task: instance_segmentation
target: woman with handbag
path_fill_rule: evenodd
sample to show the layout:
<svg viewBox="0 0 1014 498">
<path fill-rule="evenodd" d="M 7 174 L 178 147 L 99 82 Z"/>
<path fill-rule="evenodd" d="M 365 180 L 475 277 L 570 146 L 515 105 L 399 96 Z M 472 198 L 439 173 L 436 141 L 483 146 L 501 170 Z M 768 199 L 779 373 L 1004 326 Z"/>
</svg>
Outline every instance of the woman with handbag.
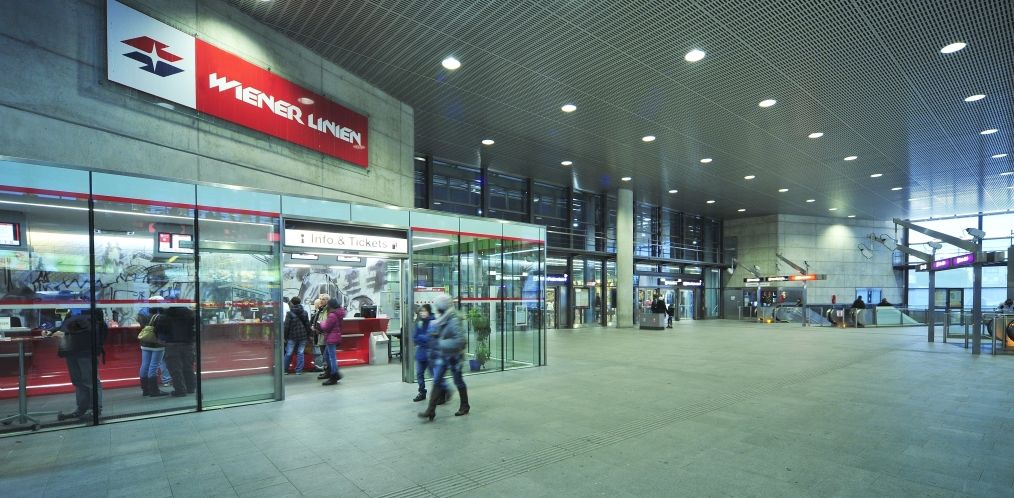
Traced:
<svg viewBox="0 0 1014 498">
<path fill-rule="evenodd" d="M 140 382 L 143 392 L 143 396 L 159 397 L 168 396 L 169 392 L 162 392 L 159 388 L 158 370 L 162 362 L 165 351 L 165 345 L 159 342 L 154 331 L 155 321 L 162 318 L 158 315 L 138 314 L 137 320 L 141 327 L 141 331 L 138 337 L 140 343 L 141 353 Z"/>
<path fill-rule="evenodd" d="M 327 319 L 323 324 L 314 324 L 317 328 L 325 337 L 324 341 L 326 345 L 325 354 L 330 366 L 330 374 L 328 380 L 322 383 L 322 385 L 335 385 L 343 376 L 339 373 L 336 355 L 336 349 L 341 340 L 341 330 L 346 311 L 334 297 L 327 301 L 326 307 Z"/>
</svg>

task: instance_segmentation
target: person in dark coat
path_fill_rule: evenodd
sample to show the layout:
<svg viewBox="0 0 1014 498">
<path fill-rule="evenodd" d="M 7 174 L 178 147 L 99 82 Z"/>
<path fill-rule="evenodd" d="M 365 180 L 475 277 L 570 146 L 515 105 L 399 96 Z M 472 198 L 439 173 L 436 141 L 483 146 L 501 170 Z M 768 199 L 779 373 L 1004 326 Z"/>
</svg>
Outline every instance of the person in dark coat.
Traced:
<svg viewBox="0 0 1014 498">
<path fill-rule="evenodd" d="M 867 309 L 867 305 L 861 296 L 857 296 L 857 299 L 853 302 L 852 306 L 853 310 Z M 861 313 L 854 311 L 855 322 L 857 328 L 863 328 L 864 326 L 859 319 Z"/>
<path fill-rule="evenodd" d="M 81 310 L 78 314 L 68 317 L 57 331 L 46 334 L 59 338 L 58 356 L 65 359 L 71 382 L 75 389 L 76 401 L 76 410 L 69 414 L 61 414 L 57 417 L 61 420 L 85 417 L 88 410 L 93 409 L 92 396 L 93 384 L 92 371 L 94 363 L 103 353 L 102 344 L 108 329 L 100 309 L 94 320 L 94 329 L 91 310 Z M 96 377 L 98 397 L 94 412 L 101 415 L 103 392 L 100 379 Z"/>
<path fill-rule="evenodd" d="M 430 304 L 423 304 L 418 311 L 418 318 L 413 336 L 413 342 L 416 347 L 415 355 L 416 369 L 416 377 L 418 385 L 418 395 L 412 400 L 415 402 L 426 400 L 427 392 L 425 386 L 425 374 L 428 370 L 432 374 L 432 370 L 429 363 L 429 325 L 433 318 Z"/>
<path fill-rule="evenodd" d="M 179 306 L 166 309 L 156 323 L 155 332 L 160 342 L 164 343 L 166 348 L 164 357 L 172 378 L 173 391 L 169 394 L 175 397 L 183 397 L 196 392 L 196 375 L 194 371 L 196 334 L 195 313 L 188 308 Z"/>
<path fill-rule="evenodd" d="M 439 317 L 430 323 L 429 332 L 430 336 L 429 343 L 433 372 L 433 392 L 430 397 L 427 410 L 418 414 L 419 418 L 428 418 L 431 422 L 435 416 L 435 410 L 439 401 L 444 399 L 442 382 L 444 374 L 450 369 L 454 383 L 457 388 L 460 400 L 460 407 L 454 416 L 462 416 L 468 414 L 470 409 L 467 387 L 462 378 L 461 369 L 462 353 L 466 342 L 462 333 L 461 319 L 453 306 L 453 298 L 447 294 L 442 294 L 435 299 L 435 306 L 440 313 Z"/>
<path fill-rule="evenodd" d="M 675 308 L 674 303 L 669 303 L 666 309 L 667 319 L 667 328 L 672 328 L 672 324 L 675 312 Z"/>
<path fill-rule="evenodd" d="M 294 297 L 289 300 L 288 306 L 289 310 L 285 315 L 283 326 L 286 343 L 283 367 L 289 375 L 288 369 L 294 354 L 296 355 L 296 362 L 295 375 L 302 375 L 304 364 L 304 351 L 310 331 L 309 315 L 302 306 L 300 297 Z"/>
</svg>

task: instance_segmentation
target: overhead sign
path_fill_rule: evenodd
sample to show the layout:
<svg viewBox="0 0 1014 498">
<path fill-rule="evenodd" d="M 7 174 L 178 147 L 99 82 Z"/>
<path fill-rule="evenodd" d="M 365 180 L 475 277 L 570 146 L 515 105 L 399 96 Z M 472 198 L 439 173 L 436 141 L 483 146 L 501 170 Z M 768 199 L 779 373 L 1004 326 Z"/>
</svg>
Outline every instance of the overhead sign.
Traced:
<svg viewBox="0 0 1014 498">
<path fill-rule="evenodd" d="M 368 118 L 210 44 L 173 28 L 113 0 L 107 0 L 107 49 L 108 79 L 170 101 L 364 167 L 368 167 Z"/>
<path fill-rule="evenodd" d="M 975 254 L 969 253 L 960 255 L 940 260 L 937 260 L 932 263 L 924 263 L 917 266 L 917 271 L 927 271 L 931 269 L 935 271 L 971 266 L 978 262 L 982 263 L 986 266 L 992 266 L 1005 264 L 1005 257 L 1006 251 L 992 251 Z"/>
<path fill-rule="evenodd" d="M 690 287 L 703 287 L 703 281 L 699 279 L 685 279 L 679 278 L 675 279 L 661 278 L 659 280 L 659 284 L 663 286 Z"/>
<path fill-rule="evenodd" d="M 374 252 L 400 254 L 407 254 L 408 245 L 407 239 L 369 235 L 286 228 L 284 232 L 284 246 L 365 252 Z"/>
<path fill-rule="evenodd" d="M 550 274 L 545 276 L 545 281 L 549 283 L 554 283 L 565 284 L 568 282 L 569 278 L 568 274 Z"/>
<path fill-rule="evenodd" d="M 799 281 L 826 280 L 827 276 L 826 274 L 796 274 L 798 275 L 778 276 L 764 277 L 758 278 L 752 277 L 743 279 L 744 283 L 776 282 Z"/>
</svg>

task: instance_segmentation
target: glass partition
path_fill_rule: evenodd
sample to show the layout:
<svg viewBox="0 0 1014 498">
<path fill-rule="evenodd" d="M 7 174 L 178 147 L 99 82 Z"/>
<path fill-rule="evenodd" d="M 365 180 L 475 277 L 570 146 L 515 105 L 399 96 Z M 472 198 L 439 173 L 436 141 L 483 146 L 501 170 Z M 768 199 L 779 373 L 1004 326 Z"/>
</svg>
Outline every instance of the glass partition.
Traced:
<svg viewBox="0 0 1014 498">
<path fill-rule="evenodd" d="M 281 279 L 279 249 L 279 197 L 256 193 L 204 187 L 198 187 L 198 238 L 199 257 L 198 262 L 200 313 L 200 365 L 201 393 L 204 407 L 274 398 L 279 393 L 282 372 L 275 366 L 281 364 Z M 210 207 L 227 204 L 230 208 Z"/>
<path fill-rule="evenodd" d="M 100 368 L 99 378 L 112 380 L 119 375 L 101 369 L 95 335 L 90 333 L 91 323 L 79 321 L 91 311 L 89 214 L 88 201 L 89 178 L 87 172 L 61 170 L 35 165 L 0 162 L 0 333 L 6 340 L 0 343 L 0 421 L 0 434 L 27 430 L 41 426 L 92 424 L 94 405 L 93 396 L 96 386 L 101 393 L 101 387 L 93 383 L 93 368 Z M 81 325 L 63 338 L 44 337 L 47 333 L 65 330 L 65 322 Z"/>
<path fill-rule="evenodd" d="M 542 269 L 542 244 L 524 241 L 505 240 L 503 246 L 503 297 L 505 310 L 504 329 L 504 368 L 513 368 L 539 365 L 539 346 L 543 317 L 541 306 L 542 285 L 544 276 Z"/>
</svg>

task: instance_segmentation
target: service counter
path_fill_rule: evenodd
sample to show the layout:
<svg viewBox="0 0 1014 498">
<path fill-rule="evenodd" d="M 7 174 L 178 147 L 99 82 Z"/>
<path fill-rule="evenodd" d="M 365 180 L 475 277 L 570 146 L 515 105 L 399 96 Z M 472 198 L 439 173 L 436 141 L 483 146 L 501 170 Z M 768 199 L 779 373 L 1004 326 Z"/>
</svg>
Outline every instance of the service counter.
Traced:
<svg viewBox="0 0 1014 498">
<path fill-rule="evenodd" d="M 369 341 L 371 332 L 386 332 L 389 325 L 389 318 L 369 318 L 353 317 L 344 319 L 342 329 L 342 339 L 337 349 L 337 359 L 339 366 L 369 364 Z M 304 352 L 304 371 L 309 371 L 313 369 L 313 349 L 308 345 Z M 294 369 L 295 359 L 288 369 Z"/>
</svg>

